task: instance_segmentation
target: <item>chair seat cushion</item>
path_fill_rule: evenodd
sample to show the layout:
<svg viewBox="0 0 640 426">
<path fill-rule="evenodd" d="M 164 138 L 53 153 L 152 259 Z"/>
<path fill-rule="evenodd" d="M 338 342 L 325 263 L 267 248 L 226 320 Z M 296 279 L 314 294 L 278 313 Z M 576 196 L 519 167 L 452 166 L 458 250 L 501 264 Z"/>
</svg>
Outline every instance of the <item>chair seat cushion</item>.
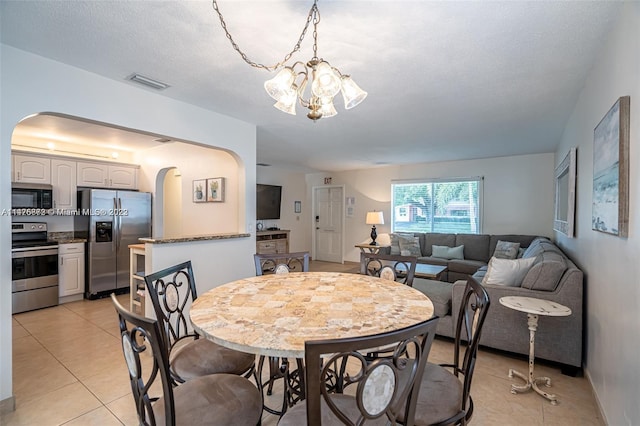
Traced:
<svg viewBox="0 0 640 426">
<path fill-rule="evenodd" d="M 303 401 L 289 409 L 279 421 L 277 426 L 298 426 L 307 424 L 306 403 Z M 350 420 L 355 423 L 361 414 L 357 406 L 356 399 L 352 396 L 340 394 L 332 394 L 331 398 L 341 412 L 345 413 Z M 333 413 L 323 398 L 321 401 L 321 422 L 322 426 L 335 425 L 345 425 Z M 375 420 L 367 420 L 366 425 L 388 425 L 387 415 L 383 415 Z"/>
<path fill-rule="evenodd" d="M 170 367 L 172 372 L 177 375 L 185 381 L 210 374 L 223 373 L 235 374 L 239 375 L 246 372 L 251 368 L 255 361 L 255 355 L 229 349 L 203 338 L 192 341 L 172 351 L 170 358 Z"/>
<path fill-rule="evenodd" d="M 462 382 L 447 369 L 436 364 L 428 362 L 426 365 L 418 396 L 416 408 L 415 421 L 415 425 L 429 425 L 434 424 L 457 415 L 461 412 L 462 392 Z"/>
<path fill-rule="evenodd" d="M 176 414 L 176 425 L 239 425 L 256 426 L 262 414 L 262 403 L 260 393 L 254 384 L 240 376 L 228 374 L 217 374 L 196 378 L 173 388 Z M 163 397 L 153 404 L 157 425 L 166 425 Z"/>
</svg>

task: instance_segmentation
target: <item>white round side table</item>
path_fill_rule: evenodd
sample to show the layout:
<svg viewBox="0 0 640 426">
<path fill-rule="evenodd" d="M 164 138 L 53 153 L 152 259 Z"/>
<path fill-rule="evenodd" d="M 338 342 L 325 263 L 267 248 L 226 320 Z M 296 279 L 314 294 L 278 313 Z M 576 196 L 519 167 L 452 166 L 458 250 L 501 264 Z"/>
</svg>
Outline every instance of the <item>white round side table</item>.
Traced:
<svg viewBox="0 0 640 426">
<path fill-rule="evenodd" d="M 509 369 L 509 377 L 513 378 L 514 375 L 525 381 L 524 385 L 511 384 L 511 393 L 515 394 L 525 392 L 532 389 L 537 393 L 550 401 L 552 405 L 557 405 L 557 398 L 555 394 L 550 394 L 540 389 L 538 386 L 541 382 L 547 387 L 551 387 L 551 379 L 548 377 L 542 377 L 534 378 L 535 340 L 535 335 L 537 328 L 539 315 L 548 316 L 568 316 L 572 313 L 571 309 L 558 303 L 546 300 L 528 297 L 509 296 L 499 298 L 499 303 L 508 308 L 527 313 L 528 322 L 528 327 L 530 332 L 529 349 L 529 370 L 528 377 L 521 373 L 513 369 Z"/>
</svg>

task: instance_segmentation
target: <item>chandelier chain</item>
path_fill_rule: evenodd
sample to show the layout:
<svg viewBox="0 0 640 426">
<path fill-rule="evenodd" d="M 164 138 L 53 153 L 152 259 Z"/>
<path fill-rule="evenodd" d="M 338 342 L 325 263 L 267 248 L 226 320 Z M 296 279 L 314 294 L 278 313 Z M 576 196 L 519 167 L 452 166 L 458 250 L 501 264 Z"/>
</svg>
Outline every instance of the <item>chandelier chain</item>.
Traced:
<svg viewBox="0 0 640 426">
<path fill-rule="evenodd" d="M 270 66 L 252 61 L 239 47 L 228 30 L 226 23 L 221 12 L 220 11 L 216 0 L 212 0 L 213 9 L 217 12 L 221 25 L 225 32 L 227 38 L 230 42 L 232 46 L 240 55 L 245 62 L 251 66 L 257 68 L 264 69 L 268 71 L 273 71 L 284 65 L 292 56 L 295 52 L 299 51 L 309 26 L 312 21 L 314 25 L 313 38 L 314 36 L 314 44 L 313 48 L 314 52 L 314 59 L 317 59 L 317 25 L 320 20 L 317 4 L 317 0 L 314 0 L 314 3 L 310 10 L 304 27 L 297 42 L 291 51 L 285 55 L 282 61 Z"/>
</svg>

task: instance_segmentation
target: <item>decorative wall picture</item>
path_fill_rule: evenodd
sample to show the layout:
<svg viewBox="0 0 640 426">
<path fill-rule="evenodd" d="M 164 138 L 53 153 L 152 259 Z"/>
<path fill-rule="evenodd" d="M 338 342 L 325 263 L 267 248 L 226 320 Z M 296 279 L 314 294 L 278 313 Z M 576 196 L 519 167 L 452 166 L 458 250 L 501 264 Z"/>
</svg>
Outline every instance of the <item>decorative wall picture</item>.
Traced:
<svg viewBox="0 0 640 426">
<path fill-rule="evenodd" d="M 630 96 L 625 96 L 619 98 L 594 130 L 593 167 L 592 229 L 598 231 L 623 237 L 627 237 L 628 225 L 629 155 L 630 107 Z"/>
<path fill-rule="evenodd" d="M 192 201 L 197 203 L 202 202 L 207 202 L 207 196 L 206 191 L 207 187 L 207 183 L 205 179 L 201 179 L 199 180 L 194 180 L 193 182 L 192 197 Z"/>
<path fill-rule="evenodd" d="M 215 178 L 210 178 L 206 180 L 207 186 L 206 184 L 207 192 L 206 196 L 208 202 L 224 202 L 224 182 L 226 180 L 222 177 Z"/>
<path fill-rule="evenodd" d="M 574 235 L 575 205 L 576 171 L 576 148 L 572 147 L 569 152 L 555 170 L 555 201 L 554 230 L 562 233 L 571 239 Z"/>
</svg>

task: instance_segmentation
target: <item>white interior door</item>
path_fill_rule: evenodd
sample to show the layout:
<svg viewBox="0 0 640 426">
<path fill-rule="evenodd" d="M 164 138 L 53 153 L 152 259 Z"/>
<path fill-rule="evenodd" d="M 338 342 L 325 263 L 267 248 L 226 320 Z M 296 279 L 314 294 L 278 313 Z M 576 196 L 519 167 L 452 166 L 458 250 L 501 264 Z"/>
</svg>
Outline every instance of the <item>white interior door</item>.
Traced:
<svg viewBox="0 0 640 426">
<path fill-rule="evenodd" d="M 314 260 L 343 263 L 343 189 L 342 187 L 320 187 L 314 189 L 315 201 L 314 209 L 315 219 L 315 253 Z"/>
</svg>

